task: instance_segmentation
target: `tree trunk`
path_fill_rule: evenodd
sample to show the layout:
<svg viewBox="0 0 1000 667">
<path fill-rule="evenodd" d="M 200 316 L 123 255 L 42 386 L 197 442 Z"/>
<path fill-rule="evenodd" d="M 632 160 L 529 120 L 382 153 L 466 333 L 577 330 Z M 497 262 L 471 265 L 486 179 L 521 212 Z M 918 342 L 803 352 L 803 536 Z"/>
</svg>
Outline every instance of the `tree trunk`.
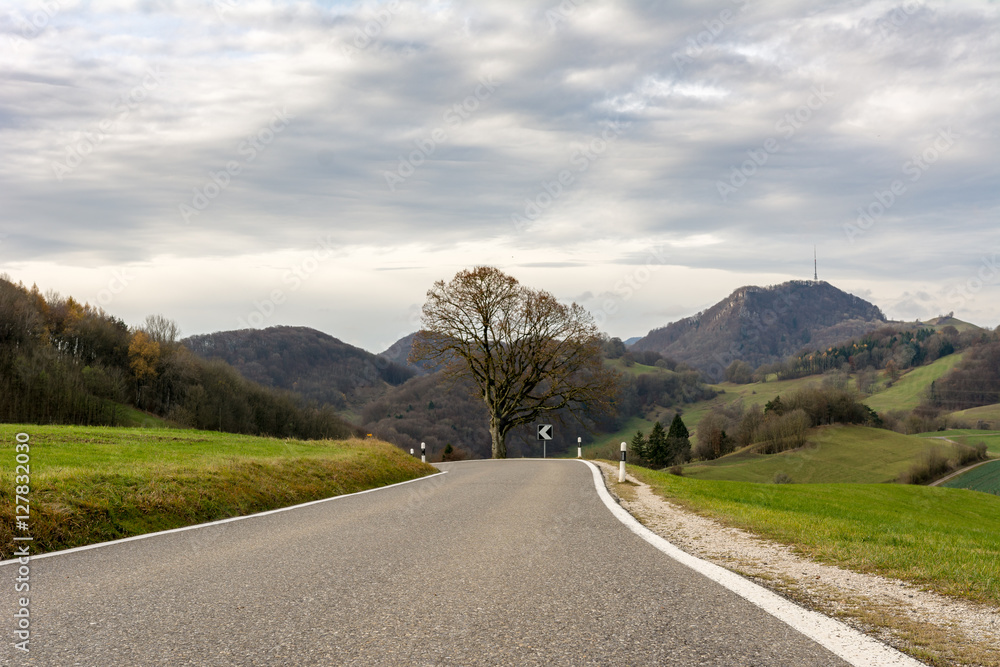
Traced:
<svg viewBox="0 0 1000 667">
<path fill-rule="evenodd" d="M 506 431 L 502 429 L 500 420 L 496 416 L 491 416 L 490 421 L 490 432 L 492 444 L 492 458 L 497 459 L 505 459 L 507 455 L 506 445 L 505 441 Z"/>
</svg>

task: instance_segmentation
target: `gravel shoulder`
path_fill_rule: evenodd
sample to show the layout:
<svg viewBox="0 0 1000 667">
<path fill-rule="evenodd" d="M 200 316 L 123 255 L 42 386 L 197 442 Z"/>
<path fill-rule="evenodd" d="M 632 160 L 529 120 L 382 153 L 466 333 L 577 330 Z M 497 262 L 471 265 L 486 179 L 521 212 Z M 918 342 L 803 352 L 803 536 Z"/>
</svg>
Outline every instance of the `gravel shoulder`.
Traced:
<svg viewBox="0 0 1000 667">
<path fill-rule="evenodd" d="M 598 462 L 604 471 L 607 487 L 624 508 L 650 529 L 685 551 L 736 572 L 807 607 L 837 618 L 878 639 L 929 664 L 1000 666 L 1000 609 L 946 597 L 897 580 L 848 570 L 820 563 L 796 553 L 792 547 L 769 541 L 682 508 L 653 492 L 649 486 L 628 475 L 625 485 L 617 482 L 617 466 Z"/>
</svg>

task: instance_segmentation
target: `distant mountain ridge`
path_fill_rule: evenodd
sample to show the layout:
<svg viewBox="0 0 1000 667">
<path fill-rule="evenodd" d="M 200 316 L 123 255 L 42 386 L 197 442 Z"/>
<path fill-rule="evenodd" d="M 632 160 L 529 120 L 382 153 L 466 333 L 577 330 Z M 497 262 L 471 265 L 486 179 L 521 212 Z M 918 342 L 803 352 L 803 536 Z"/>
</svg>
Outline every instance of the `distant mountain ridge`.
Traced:
<svg viewBox="0 0 1000 667">
<path fill-rule="evenodd" d="M 886 318 L 878 307 L 861 298 L 845 292 L 824 281 L 796 281 L 766 287 L 742 286 L 729 296 L 703 312 L 651 331 L 630 347 L 637 351 L 651 350 L 705 371 L 719 379 L 732 361 L 741 360 L 755 368 L 763 364 L 779 361 L 805 347 L 819 348 L 868 333 L 886 323 Z"/>
</svg>

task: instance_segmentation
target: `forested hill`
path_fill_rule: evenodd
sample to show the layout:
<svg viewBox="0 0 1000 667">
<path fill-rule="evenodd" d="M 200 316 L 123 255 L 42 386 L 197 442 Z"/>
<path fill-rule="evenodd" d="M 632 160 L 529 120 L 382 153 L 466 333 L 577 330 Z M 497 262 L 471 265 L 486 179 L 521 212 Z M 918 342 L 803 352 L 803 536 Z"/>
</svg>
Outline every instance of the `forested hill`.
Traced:
<svg viewBox="0 0 1000 667">
<path fill-rule="evenodd" d="M 821 347 L 862 335 L 877 328 L 887 321 L 877 306 L 822 281 L 791 281 L 776 286 L 764 287 L 747 286 L 737 289 L 728 297 L 703 312 L 652 331 L 632 346 L 635 351 L 654 351 L 703 370 L 718 379 L 733 361 L 741 360 L 754 367 L 781 360 L 805 347 Z"/>
<path fill-rule="evenodd" d="M 182 343 L 197 355 L 209 359 L 220 359 L 232 365 L 246 378 L 264 385 L 293 391 L 320 404 L 328 404 L 339 410 L 355 410 L 382 395 L 387 387 L 401 384 L 414 375 L 416 371 L 343 342 L 325 333 L 306 327 L 276 326 L 261 330 L 250 329 L 218 332 L 185 338 Z"/>
<path fill-rule="evenodd" d="M 307 438 L 346 437 L 358 430 L 334 414 L 332 408 L 305 407 L 300 396 L 249 382 L 224 361 L 200 359 L 177 341 L 178 328 L 170 319 L 154 315 L 135 328 L 100 309 L 54 293 L 43 294 L 0 276 L 0 421 L 7 422 L 128 426 L 145 412 L 181 426 L 260 435 Z"/>
</svg>

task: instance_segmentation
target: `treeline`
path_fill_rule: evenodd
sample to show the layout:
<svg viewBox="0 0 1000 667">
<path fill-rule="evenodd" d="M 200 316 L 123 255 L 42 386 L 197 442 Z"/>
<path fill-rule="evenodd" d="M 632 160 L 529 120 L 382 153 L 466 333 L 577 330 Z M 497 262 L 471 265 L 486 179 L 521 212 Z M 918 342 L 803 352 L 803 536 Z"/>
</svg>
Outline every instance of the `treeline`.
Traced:
<svg viewBox="0 0 1000 667">
<path fill-rule="evenodd" d="M 752 445 L 758 453 L 771 454 L 803 446 L 806 442 L 807 431 L 812 427 L 836 423 L 858 424 L 870 426 L 884 426 L 878 414 L 862 403 L 853 392 L 837 387 L 815 387 L 801 390 L 783 399 L 778 395 L 762 407 L 756 404 L 746 407 L 740 402 L 715 408 L 701 419 L 697 427 L 697 444 L 691 454 L 696 458 L 710 460 Z"/>
<path fill-rule="evenodd" d="M 949 412 L 1000 403 L 1000 341 L 996 340 L 972 348 L 959 365 L 943 378 L 931 384 L 926 405 Z"/>
<path fill-rule="evenodd" d="M 780 380 L 791 379 L 838 370 L 858 373 L 859 381 L 869 387 L 858 387 L 866 392 L 874 380 L 876 371 L 883 370 L 893 382 L 903 371 L 929 363 L 958 351 L 989 341 L 993 334 L 983 331 L 960 332 L 951 325 L 942 328 L 939 332 L 927 327 L 911 330 L 886 325 L 865 336 L 821 350 L 804 350 L 783 361 L 762 365 L 753 370 L 744 361 L 734 361 L 726 370 L 726 379 L 738 383 L 765 381 L 774 374 Z"/>
<path fill-rule="evenodd" d="M 204 361 L 179 344 L 176 324 L 160 316 L 150 316 L 142 327 L 132 328 L 104 311 L 52 293 L 44 296 L 37 289 L 15 284 L 0 276 L 0 420 L 7 422 L 118 425 L 126 423 L 125 404 L 188 427 L 241 433 L 304 438 L 347 437 L 357 430 L 336 416 L 331 409 L 308 406 L 296 395 L 270 389 L 251 383 L 222 361 Z"/>
</svg>

